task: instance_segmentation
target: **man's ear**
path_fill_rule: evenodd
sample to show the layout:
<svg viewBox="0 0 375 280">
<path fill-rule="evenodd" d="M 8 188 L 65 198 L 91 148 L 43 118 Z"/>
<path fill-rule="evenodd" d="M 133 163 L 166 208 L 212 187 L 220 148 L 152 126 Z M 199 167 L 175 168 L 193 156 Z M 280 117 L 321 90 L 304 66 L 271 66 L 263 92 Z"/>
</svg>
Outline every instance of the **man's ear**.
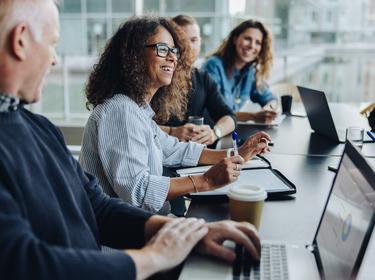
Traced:
<svg viewBox="0 0 375 280">
<path fill-rule="evenodd" d="M 14 27 L 10 34 L 10 46 L 12 55 L 14 55 L 18 60 L 22 61 L 26 60 L 29 44 L 30 46 L 31 35 L 30 37 L 30 32 L 29 28 L 27 24 L 23 22 L 24 23 L 20 23 Z"/>
</svg>

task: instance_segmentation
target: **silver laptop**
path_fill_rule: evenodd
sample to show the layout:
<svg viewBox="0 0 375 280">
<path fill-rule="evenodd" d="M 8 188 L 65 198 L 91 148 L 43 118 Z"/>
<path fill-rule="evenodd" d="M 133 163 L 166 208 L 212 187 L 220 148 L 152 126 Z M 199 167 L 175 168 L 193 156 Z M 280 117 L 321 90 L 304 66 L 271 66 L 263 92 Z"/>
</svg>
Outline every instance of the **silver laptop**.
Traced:
<svg viewBox="0 0 375 280">
<path fill-rule="evenodd" d="M 318 227 L 312 244 L 290 243 L 285 243 L 281 241 L 262 241 L 262 253 L 260 265 L 253 264 L 242 248 L 236 246 L 237 260 L 233 265 L 210 258 L 197 255 L 190 255 L 186 262 L 179 279 L 285 279 L 355 279 L 374 227 L 375 217 L 375 172 L 357 150 L 348 141 L 345 146 L 344 152 Z"/>
<path fill-rule="evenodd" d="M 318 134 L 322 135 L 336 142 L 341 143 L 345 143 L 346 136 L 345 133 L 346 133 L 345 129 L 336 129 L 329 107 L 326 97 L 324 92 L 303 87 L 297 86 L 308 117 L 311 128 Z M 364 136 L 364 141 L 369 143 L 373 142 L 366 133 Z"/>
</svg>

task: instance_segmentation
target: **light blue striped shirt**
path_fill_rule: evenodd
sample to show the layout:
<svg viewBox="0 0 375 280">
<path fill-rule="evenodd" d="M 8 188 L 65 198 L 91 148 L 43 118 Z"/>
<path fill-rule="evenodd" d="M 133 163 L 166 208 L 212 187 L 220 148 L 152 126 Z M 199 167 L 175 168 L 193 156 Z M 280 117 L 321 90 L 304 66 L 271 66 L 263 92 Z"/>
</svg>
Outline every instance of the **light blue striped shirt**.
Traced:
<svg viewBox="0 0 375 280">
<path fill-rule="evenodd" d="M 117 94 L 94 109 L 85 127 L 80 158 L 80 163 L 85 170 L 96 175 L 105 192 L 112 196 L 116 196 L 133 205 L 154 212 L 160 211 L 166 200 L 170 184 L 170 178 L 162 176 L 162 166 L 196 166 L 204 146 L 193 142 L 185 143 L 179 142 L 177 138 L 170 136 L 161 130 L 152 119 L 155 114 L 149 105 L 143 107 L 138 105 L 130 98 L 122 94 Z"/>
</svg>

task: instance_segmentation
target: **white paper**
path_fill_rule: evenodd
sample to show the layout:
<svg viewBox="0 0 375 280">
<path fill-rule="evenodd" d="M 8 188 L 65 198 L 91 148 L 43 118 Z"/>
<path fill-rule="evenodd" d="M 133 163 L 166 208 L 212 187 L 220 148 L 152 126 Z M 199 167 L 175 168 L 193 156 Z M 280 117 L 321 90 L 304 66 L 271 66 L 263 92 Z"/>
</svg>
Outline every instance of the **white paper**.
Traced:
<svg viewBox="0 0 375 280">
<path fill-rule="evenodd" d="M 246 170 L 242 170 L 240 175 L 237 180 L 232 183 L 220 188 L 210 191 L 195 193 L 190 194 L 192 195 L 197 196 L 204 195 L 202 196 L 213 195 L 226 195 L 230 188 L 235 185 L 253 185 L 258 186 L 264 188 L 267 192 L 272 191 L 290 190 L 290 188 L 279 178 L 269 169 L 250 169 Z M 197 173 L 193 175 L 198 175 Z"/>
<path fill-rule="evenodd" d="M 214 165 L 207 165 L 205 166 L 201 166 L 188 168 L 180 169 L 176 170 L 177 173 L 182 177 L 190 175 L 196 175 L 201 174 L 205 172 Z M 268 167 L 268 164 L 265 162 L 257 158 L 255 158 L 253 159 L 248 161 L 243 165 L 242 166 L 243 169 L 248 168 Z"/>
</svg>

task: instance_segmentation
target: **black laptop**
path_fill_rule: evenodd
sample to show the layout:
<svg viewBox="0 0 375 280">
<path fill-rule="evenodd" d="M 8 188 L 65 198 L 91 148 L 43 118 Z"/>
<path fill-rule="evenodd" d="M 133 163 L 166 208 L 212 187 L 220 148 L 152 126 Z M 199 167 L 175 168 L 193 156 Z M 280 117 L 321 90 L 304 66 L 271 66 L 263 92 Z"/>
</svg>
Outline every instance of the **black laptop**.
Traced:
<svg viewBox="0 0 375 280">
<path fill-rule="evenodd" d="M 252 264 L 248 255 L 240 248 L 236 248 L 238 258 L 233 267 L 229 264 L 203 256 L 195 255 L 189 256 L 180 276 L 180 280 L 213 279 L 307 279 L 355 279 L 360 267 L 374 228 L 375 218 L 375 172 L 362 155 L 355 149 L 351 143 L 347 142 L 334 180 L 312 244 L 306 244 L 299 242 L 284 242 L 280 240 L 262 240 L 262 254 L 260 266 Z"/>
<path fill-rule="evenodd" d="M 345 132 L 346 134 L 346 129 L 336 129 L 326 97 L 324 92 L 320 91 L 299 86 L 297 86 L 308 117 L 311 128 L 318 134 L 322 135 L 336 142 L 341 143 L 345 143 L 346 137 Z M 366 133 L 364 136 L 364 142 L 369 143 L 373 142 Z"/>
</svg>

